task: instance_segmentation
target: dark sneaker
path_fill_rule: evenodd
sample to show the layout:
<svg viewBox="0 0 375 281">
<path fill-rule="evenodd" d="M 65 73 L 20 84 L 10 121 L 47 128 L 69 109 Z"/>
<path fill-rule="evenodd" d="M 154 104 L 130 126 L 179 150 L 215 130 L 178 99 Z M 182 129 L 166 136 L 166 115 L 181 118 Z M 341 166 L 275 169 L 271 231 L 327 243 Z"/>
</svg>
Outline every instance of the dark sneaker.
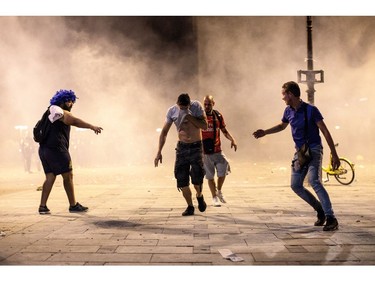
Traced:
<svg viewBox="0 0 375 281">
<path fill-rule="evenodd" d="M 194 206 L 188 206 L 186 210 L 182 213 L 182 216 L 187 216 L 194 215 L 194 210 L 195 210 Z"/>
<path fill-rule="evenodd" d="M 204 198 L 202 194 L 200 197 L 197 197 L 198 204 L 198 208 L 200 212 L 204 212 L 205 211 L 207 206 L 204 200 Z"/>
<path fill-rule="evenodd" d="M 323 227 L 323 231 L 333 231 L 338 229 L 338 222 L 336 218 L 332 217 L 327 217 L 327 220 L 325 226 Z"/>
<path fill-rule="evenodd" d="M 326 220 L 326 217 L 323 210 L 318 210 L 317 213 L 317 220 L 314 224 L 314 226 L 323 226 Z"/>
<path fill-rule="evenodd" d="M 43 215 L 44 214 L 50 214 L 50 210 L 46 207 L 48 206 L 39 206 L 39 214 Z"/>
<path fill-rule="evenodd" d="M 88 207 L 83 206 L 79 203 L 77 202 L 75 206 L 72 207 L 71 205 L 69 208 L 69 212 L 86 212 L 88 209 Z"/>
</svg>

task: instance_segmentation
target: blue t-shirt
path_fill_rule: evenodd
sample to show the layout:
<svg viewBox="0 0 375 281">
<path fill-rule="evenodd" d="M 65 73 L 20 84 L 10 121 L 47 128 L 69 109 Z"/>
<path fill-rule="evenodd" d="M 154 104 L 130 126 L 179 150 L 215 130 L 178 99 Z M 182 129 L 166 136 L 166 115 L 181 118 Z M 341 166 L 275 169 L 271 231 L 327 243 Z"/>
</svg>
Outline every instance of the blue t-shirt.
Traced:
<svg viewBox="0 0 375 281">
<path fill-rule="evenodd" d="M 301 106 L 296 110 L 290 106 L 287 106 L 284 112 L 282 119 L 282 123 L 289 123 L 291 127 L 292 136 L 295 143 L 296 150 L 299 148 L 306 142 L 305 137 L 305 109 L 307 106 L 308 126 L 308 134 L 307 134 L 309 146 L 311 148 L 321 144 L 321 138 L 319 134 L 319 128 L 316 123 L 324 119 L 317 107 L 306 103 L 302 102 Z"/>
</svg>

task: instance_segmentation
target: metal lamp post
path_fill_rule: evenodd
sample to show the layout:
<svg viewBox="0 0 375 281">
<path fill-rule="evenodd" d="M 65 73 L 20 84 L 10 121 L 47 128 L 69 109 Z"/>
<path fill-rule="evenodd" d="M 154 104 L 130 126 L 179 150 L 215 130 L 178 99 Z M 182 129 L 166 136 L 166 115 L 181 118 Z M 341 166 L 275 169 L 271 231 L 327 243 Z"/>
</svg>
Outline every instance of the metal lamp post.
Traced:
<svg viewBox="0 0 375 281">
<path fill-rule="evenodd" d="M 307 92 L 308 100 L 309 104 L 314 104 L 314 95 L 315 91 L 314 87 L 315 83 L 324 83 L 324 70 L 313 70 L 313 55 L 312 32 L 312 17 L 307 15 L 307 70 L 301 70 L 297 71 L 298 79 L 298 83 L 306 83 L 308 88 L 306 91 Z M 305 75 L 305 79 L 303 79 L 302 75 Z"/>
</svg>

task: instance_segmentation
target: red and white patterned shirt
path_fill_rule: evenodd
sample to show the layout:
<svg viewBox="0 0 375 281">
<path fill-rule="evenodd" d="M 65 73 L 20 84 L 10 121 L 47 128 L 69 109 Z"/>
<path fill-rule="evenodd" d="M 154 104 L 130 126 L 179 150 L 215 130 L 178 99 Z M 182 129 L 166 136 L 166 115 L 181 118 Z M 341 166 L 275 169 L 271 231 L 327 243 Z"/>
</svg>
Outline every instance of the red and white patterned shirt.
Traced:
<svg viewBox="0 0 375 281">
<path fill-rule="evenodd" d="M 202 130 L 202 140 L 209 139 L 207 138 L 215 139 L 214 144 L 214 153 L 220 152 L 222 151 L 221 146 L 220 131 L 221 129 L 226 127 L 226 125 L 223 117 L 220 113 L 219 117 L 218 115 L 214 113 L 210 115 L 207 114 L 207 119 L 208 127 L 206 130 Z M 214 134 L 214 120 L 215 120 L 215 130 L 216 132 Z M 213 114 L 215 114 L 215 118 L 213 116 Z"/>
</svg>

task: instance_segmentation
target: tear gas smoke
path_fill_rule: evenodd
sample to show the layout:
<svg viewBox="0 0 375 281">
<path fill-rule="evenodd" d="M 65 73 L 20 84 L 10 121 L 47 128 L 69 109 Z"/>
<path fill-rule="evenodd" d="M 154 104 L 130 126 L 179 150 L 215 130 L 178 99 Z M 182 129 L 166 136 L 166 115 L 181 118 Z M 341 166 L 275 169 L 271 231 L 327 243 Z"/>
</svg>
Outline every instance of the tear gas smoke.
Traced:
<svg viewBox="0 0 375 281">
<path fill-rule="evenodd" d="M 285 105 L 281 99 L 281 87 L 284 82 L 297 79 L 297 70 L 306 69 L 306 17 L 0 17 L 2 43 L 0 47 L 2 114 L 0 125 L 2 133 L 0 144 L 1 155 L 0 165 L 22 165 L 19 149 L 19 142 L 38 120 L 56 91 L 60 89 L 73 89 L 79 98 L 71 111 L 74 115 L 105 129 L 99 137 L 89 130 L 71 130 L 71 150 L 74 165 L 96 166 L 144 164 L 152 166 L 157 147 L 160 130 L 168 107 L 175 103 L 179 92 L 188 92 L 192 98 L 202 101 L 206 94 L 211 93 L 216 101 L 216 108 L 224 115 L 228 128 L 239 144 L 237 152 L 231 151 L 229 141 L 223 138 L 223 150 L 232 161 L 255 161 L 289 160 L 294 147 L 289 130 L 256 141 L 251 133 L 258 128 L 267 128 L 280 122 Z M 313 46 L 314 68 L 325 70 L 325 83 L 316 85 L 315 103 L 321 111 L 335 141 L 340 143 L 339 154 L 344 154 L 356 161 L 372 161 L 374 154 L 374 122 L 372 90 L 375 49 L 375 17 L 313 17 Z M 173 163 L 176 134 L 172 127 L 163 151 L 164 161 Z M 307 101 L 305 85 L 301 84 L 302 98 Z"/>
</svg>

